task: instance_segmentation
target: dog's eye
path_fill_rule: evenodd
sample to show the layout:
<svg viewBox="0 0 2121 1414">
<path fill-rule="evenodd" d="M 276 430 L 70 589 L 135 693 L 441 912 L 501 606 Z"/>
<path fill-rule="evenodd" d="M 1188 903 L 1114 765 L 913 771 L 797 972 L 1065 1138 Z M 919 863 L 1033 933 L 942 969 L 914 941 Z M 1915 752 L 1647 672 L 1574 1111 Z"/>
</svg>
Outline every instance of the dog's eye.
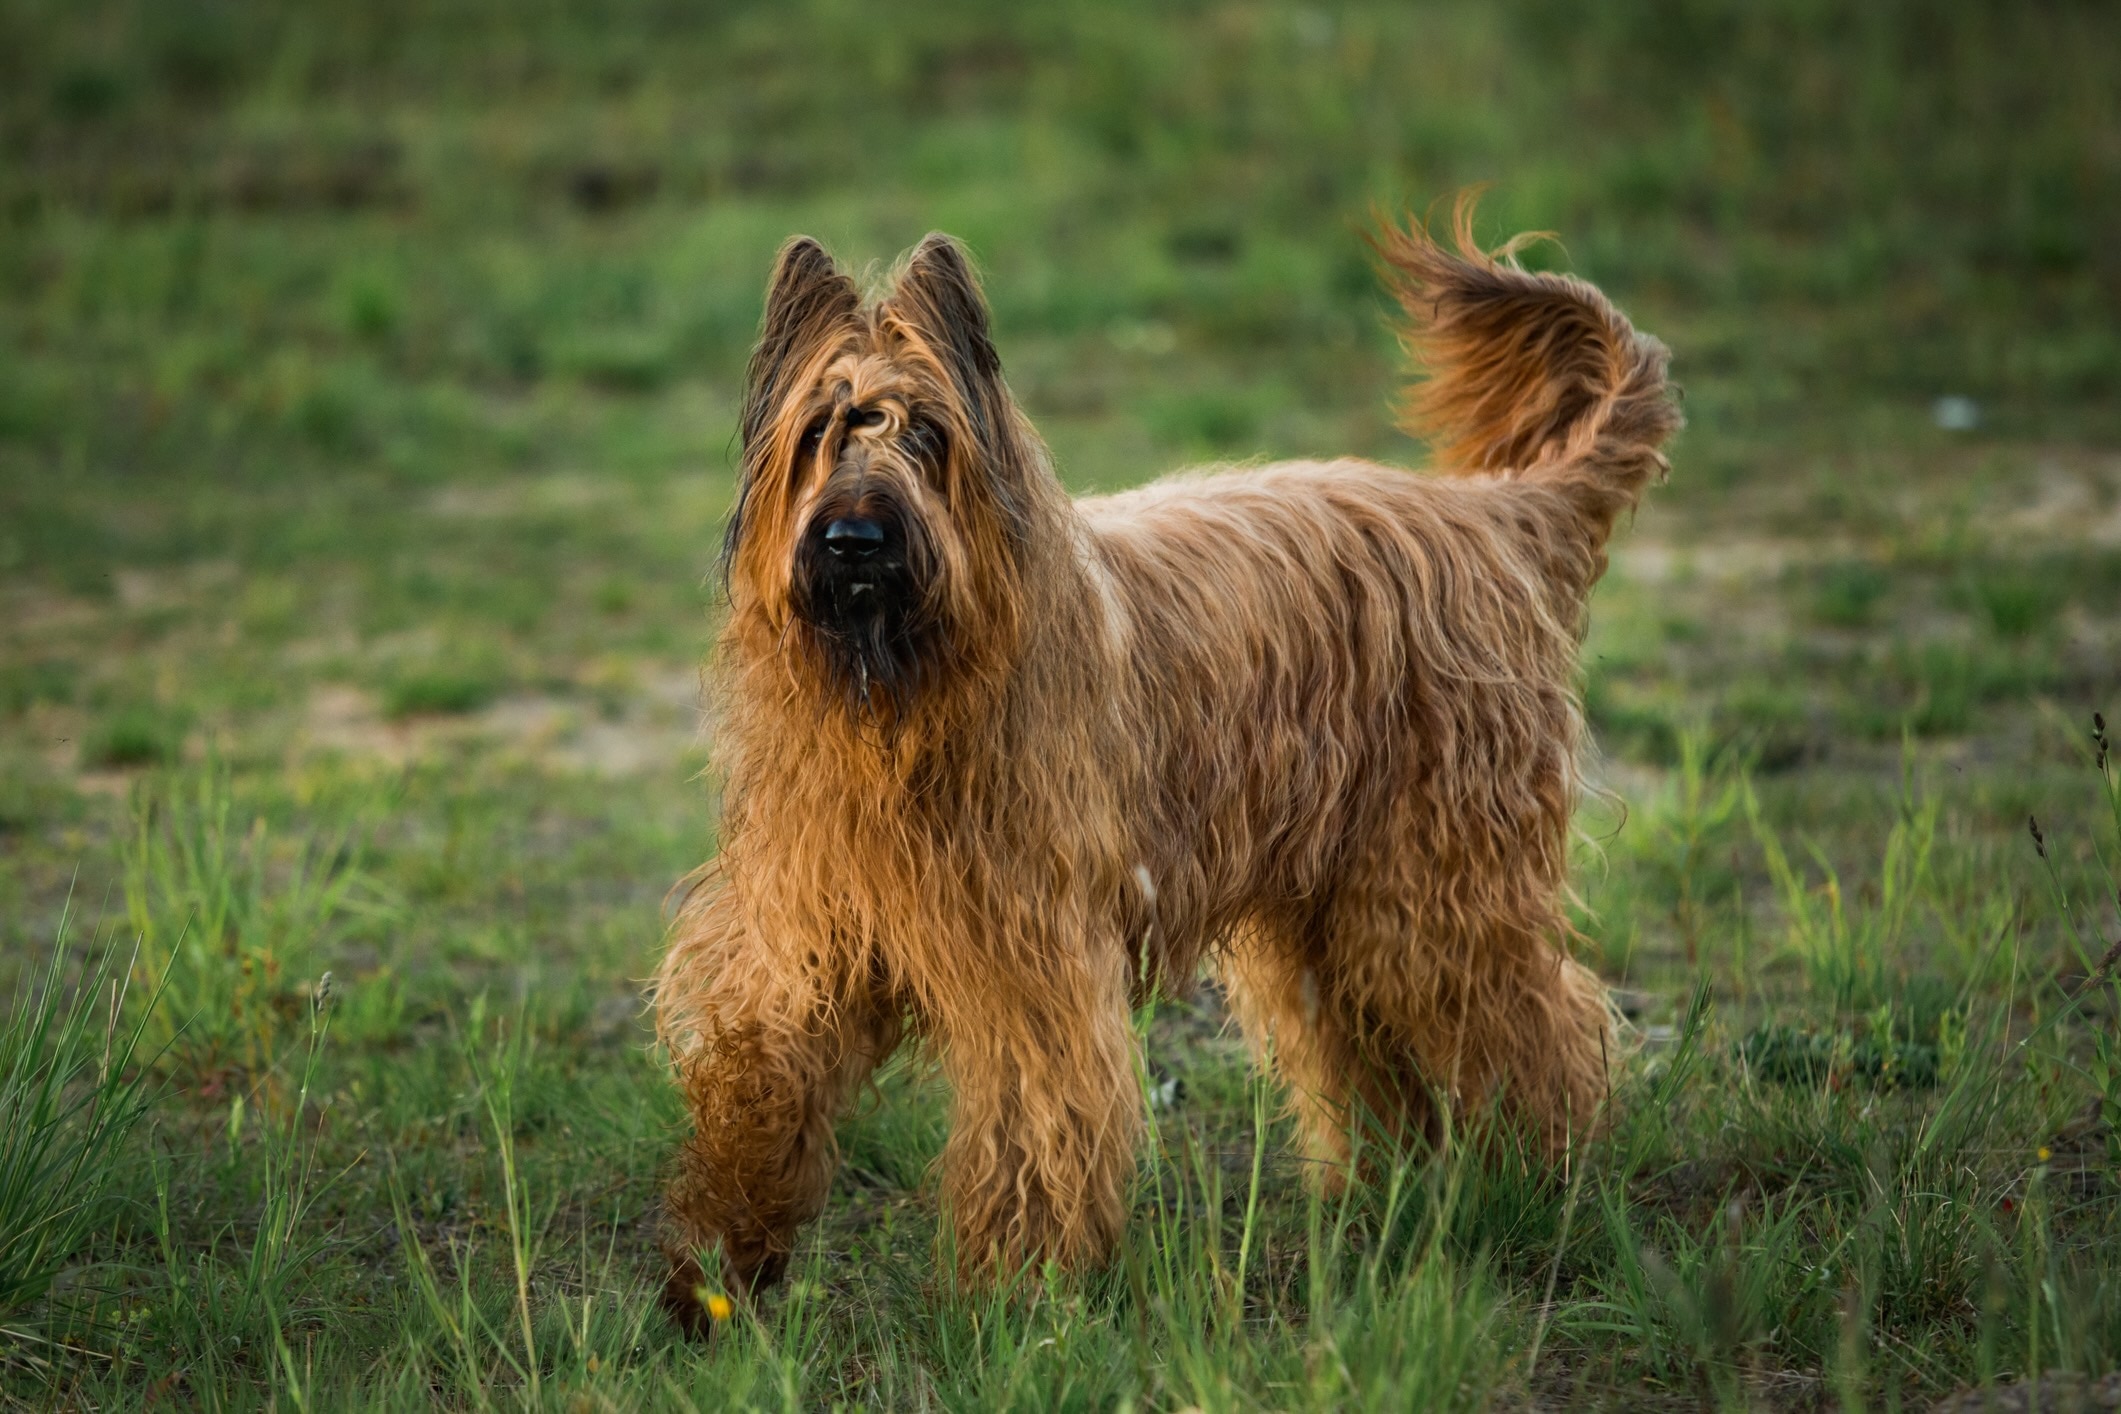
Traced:
<svg viewBox="0 0 2121 1414">
<path fill-rule="evenodd" d="M 914 456 L 937 465 L 943 460 L 947 442 L 946 432 L 938 423 L 927 417 L 916 415 L 909 422 L 905 438 L 906 445 Z"/>
<path fill-rule="evenodd" d="M 808 424 L 800 440 L 798 452 L 800 459 L 807 460 L 814 455 L 820 445 L 829 422 L 829 417 L 821 413 Z"/>
</svg>

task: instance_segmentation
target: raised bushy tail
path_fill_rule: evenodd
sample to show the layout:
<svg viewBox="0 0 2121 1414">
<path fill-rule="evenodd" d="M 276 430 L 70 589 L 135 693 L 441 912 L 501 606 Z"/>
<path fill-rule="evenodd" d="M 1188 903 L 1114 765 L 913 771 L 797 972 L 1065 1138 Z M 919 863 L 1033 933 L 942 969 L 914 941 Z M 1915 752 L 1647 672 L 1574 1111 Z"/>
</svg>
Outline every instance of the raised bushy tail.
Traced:
<svg viewBox="0 0 2121 1414">
<path fill-rule="evenodd" d="M 1472 236 L 1473 199 L 1464 195 L 1454 207 L 1449 251 L 1419 221 L 1388 227 L 1375 241 L 1389 284 L 1409 317 L 1404 342 L 1424 380 L 1411 387 L 1401 415 L 1404 430 L 1431 443 L 1440 470 L 1495 473 L 1564 483 L 1602 542 L 1620 514 L 1636 505 L 1649 482 L 1663 480 L 1670 466 L 1660 447 L 1683 422 L 1665 383 L 1668 352 L 1658 340 L 1637 332 L 1597 289 L 1576 277 L 1525 271 L 1511 258 L 1532 236 L 1519 236 L 1492 254 L 1481 250 Z"/>
</svg>

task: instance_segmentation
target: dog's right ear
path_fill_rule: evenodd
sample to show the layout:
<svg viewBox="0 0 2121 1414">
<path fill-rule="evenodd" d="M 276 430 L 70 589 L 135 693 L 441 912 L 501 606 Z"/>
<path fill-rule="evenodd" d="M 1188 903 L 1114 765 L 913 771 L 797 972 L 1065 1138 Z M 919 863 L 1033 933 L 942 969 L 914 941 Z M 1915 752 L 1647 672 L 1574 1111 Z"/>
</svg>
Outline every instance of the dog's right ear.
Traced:
<svg viewBox="0 0 2121 1414">
<path fill-rule="evenodd" d="M 742 420 L 742 439 L 748 454 L 788 393 L 788 380 L 801 364 L 801 355 L 851 318 L 859 310 L 860 294 L 853 280 L 841 272 L 820 244 L 808 236 L 792 238 L 780 252 L 769 286 L 760 337 L 748 365 Z"/>
<path fill-rule="evenodd" d="M 792 238 L 780 252 L 769 287 L 760 335 L 747 367 L 740 423 L 742 450 L 738 485 L 725 530 L 720 559 L 722 577 L 726 589 L 752 504 L 761 459 L 772 440 L 772 423 L 786 401 L 809 353 L 818 343 L 846 327 L 859 311 L 860 293 L 853 281 L 840 271 L 820 244 L 807 236 Z"/>
</svg>

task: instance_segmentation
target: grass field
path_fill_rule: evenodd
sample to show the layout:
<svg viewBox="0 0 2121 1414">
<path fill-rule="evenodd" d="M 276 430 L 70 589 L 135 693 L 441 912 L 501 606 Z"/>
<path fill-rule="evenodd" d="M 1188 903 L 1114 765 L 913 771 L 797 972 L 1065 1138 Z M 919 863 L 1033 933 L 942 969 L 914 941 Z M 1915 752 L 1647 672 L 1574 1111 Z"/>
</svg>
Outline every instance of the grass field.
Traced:
<svg viewBox="0 0 2121 1414">
<path fill-rule="evenodd" d="M 2121 1385 L 2121 992 L 2099 963 L 2120 936 L 2121 769 L 2092 739 L 2093 711 L 2121 718 L 2121 11 L 2104 4 L 1504 3 L 752 5 L 0 0 L 0 994 L 0 1403 L 33 1407 L 999 1408 L 1918 1408 L 1975 1385 L 2045 1409 Z M 1607 793 L 1584 806 L 1580 926 L 1638 1029 L 1615 1130 L 1558 1176 L 1426 1161 L 1333 1205 L 1306 1199 L 1277 1112 L 1208 990 L 1141 1016 L 1156 1132 L 1122 1255 L 1104 1275 L 968 1294 L 938 1275 L 933 1184 L 943 1103 L 917 1060 L 895 1067 L 841 1131 L 846 1167 L 785 1291 L 691 1347 L 654 1310 L 656 1176 L 683 1119 L 639 1013 L 670 884 L 714 849 L 696 678 L 717 614 L 707 578 L 730 485 L 736 387 L 773 249 L 796 229 L 882 263 L 934 226 L 965 236 L 986 266 L 1007 371 L 1076 488 L 1115 487 L 1194 460 L 1333 452 L 1417 459 L 1391 427 L 1395 351 L 1360 237 L 1374 208 L 1417 208 L 1484 181 L 1486 230 L 1554 229 L 1537 258 L 1593 277 L 1673 347 L 1690 425 L 1596 598 L 1585 685 Z"/>
</svg>

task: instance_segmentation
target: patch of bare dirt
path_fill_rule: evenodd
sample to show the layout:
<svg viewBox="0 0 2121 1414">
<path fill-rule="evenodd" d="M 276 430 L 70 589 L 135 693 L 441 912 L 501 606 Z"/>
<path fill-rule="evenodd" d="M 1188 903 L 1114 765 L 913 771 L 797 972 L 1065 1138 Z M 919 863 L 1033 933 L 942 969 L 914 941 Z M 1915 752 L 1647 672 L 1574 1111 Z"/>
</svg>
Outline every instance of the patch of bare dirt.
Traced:
<svg viewBox="0 0 2121 1414">
<path fill-rule="evenodd" d="M 1933 1414 L 2090 1414 L 2094 1411 L 2121 1411 L 2121 1370 L 2094 1381 L 2073 1372 L 2052 1371 L 2033 1380 L 2022 1380 L 1987 1387 L 1958 1390 L 1933 1406 Z"/>
<path fill-rule="evenodd" d="M 686 769 L 704 746 L 697 670 L 662 666 L 634 677 L 625 695 L 598 702 L 576 697 L 538 693 L 511 694 L 474 713 L 389 719 L 372 694 L 348 685 L 326 685 L 311 692 L 296 736 L 294 752 L 324 751 L 377 759 L 398 767 L 468 743 L 522 758 L 546 769 L 620 779 Z"/>
</svg>

